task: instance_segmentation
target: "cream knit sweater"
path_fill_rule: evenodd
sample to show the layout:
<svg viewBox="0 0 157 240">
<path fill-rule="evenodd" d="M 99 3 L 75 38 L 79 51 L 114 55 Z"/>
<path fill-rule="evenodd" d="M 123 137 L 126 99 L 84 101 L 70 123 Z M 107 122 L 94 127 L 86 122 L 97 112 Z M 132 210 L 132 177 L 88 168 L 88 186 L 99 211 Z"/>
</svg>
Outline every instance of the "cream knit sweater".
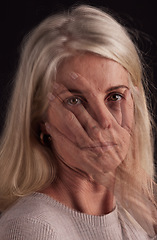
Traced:
<svg viewBox="0 0 157 240">
<path fill-rule="evenodd" d="M 48 196 L 44 194 L 39 193 L 35 193 L 27 197 L 22 198 L 13 206 L 5 212 L 2 215 L 0 219 L 0 240 L 105 240 L 123 240 L 136 240 L 157 239 L 157 237 L 151 238 L 147 235 L 143 229 L 138 225 L 135 227 L 128 219 L 123 212 L 118 207 L 112 212 L 106 215 L 102 216 L 97 216 L 89 215 L 75 211 L 56 201 Z"/>
</svg>

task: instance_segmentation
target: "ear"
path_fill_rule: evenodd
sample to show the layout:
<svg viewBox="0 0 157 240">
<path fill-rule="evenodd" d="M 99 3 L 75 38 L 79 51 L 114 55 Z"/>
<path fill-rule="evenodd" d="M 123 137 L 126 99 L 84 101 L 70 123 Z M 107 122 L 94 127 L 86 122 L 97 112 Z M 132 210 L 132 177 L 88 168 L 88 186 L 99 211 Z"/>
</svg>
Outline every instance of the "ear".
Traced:
<svg viewBox="0 0 157 240">
<path fill-rule="evenodd" d="M 40 124 L 40 131 L 44 134 L 48 134 L 46 129 L 45 122 L 43 120 Z"/>
<path fill-rule="evenodd" d="M 39 134 L 40 142 L 41 144 L 47 147 L 51 147 L 52 140 L 50 135 L 48 133 L 46 129 L 45 123 L 43 120 L 40 124 L 40 136 Z"/>
</svg>

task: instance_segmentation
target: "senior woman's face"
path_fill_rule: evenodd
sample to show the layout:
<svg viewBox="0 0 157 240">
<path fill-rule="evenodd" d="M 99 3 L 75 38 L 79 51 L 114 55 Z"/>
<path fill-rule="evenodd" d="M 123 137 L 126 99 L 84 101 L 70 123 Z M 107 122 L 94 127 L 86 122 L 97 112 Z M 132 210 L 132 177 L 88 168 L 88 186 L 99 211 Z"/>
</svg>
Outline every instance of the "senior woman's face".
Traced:
<svg viewBox="0 0 157 240">
<path fill-rule="evenodd" d="M 100 176 L 103 183 L 103 174 L 114 171 L 125 158 L 129 148 L 134 116 L 133 102 L 128 83 L 128 72 L 119 64 L 111 60 L 89 54 L 83 54 L 69 59 L 62 63 L 58 71 L 56 84 L 54 86 L 53 91 L 49 94 L 50 106 L 49 104 L 47 131 L 52 135 L 53 145 L 55 149 L 59 160 L 63 162 L 72 169 L 85 173 L 93 178 L 97 181 Z"/>
</svg>

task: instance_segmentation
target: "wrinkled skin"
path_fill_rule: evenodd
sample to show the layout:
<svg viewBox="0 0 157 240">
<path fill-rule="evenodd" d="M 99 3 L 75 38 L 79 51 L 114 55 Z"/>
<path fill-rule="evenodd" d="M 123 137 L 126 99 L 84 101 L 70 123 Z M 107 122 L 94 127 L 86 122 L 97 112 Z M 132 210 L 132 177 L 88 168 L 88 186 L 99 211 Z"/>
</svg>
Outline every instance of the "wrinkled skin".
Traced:
<svg viewBox="0 0 157 240">
<path fill-rule="evenodd" d="M 115 174 L 116 169 L 126 157 L 129 148 L 134 119 L 134 106 L 128 82 L 128 72 L 119 64 L 111 60 L 88 54 L 66 60 L 60 67 L 57 76 L 57 80 L 52 90 L 48 95 L 49 101 L 49 107 L 47 115 L 46 130 L 51 135 L 53 144 L 59 161 L 63 163 L 70 168 L 72 172 L 75 171 L 92 180 L 100 184 L 105 185 L 107 180 L 106 176 Z"/>
</svg>

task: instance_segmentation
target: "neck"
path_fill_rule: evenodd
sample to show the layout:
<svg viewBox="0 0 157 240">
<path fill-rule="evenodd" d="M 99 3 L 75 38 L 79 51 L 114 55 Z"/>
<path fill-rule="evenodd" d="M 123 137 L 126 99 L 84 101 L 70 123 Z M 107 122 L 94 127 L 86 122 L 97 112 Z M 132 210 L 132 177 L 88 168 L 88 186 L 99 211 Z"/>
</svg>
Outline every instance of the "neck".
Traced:
<svg viewBox="0 0 157 240">
<path fill-rule="evenodd" d="M 66 166 L 62 166 L 60 173 L 58 177 L 52 184 L 52 185 L 47 188 L 42 192 L 48 195 L 71 208 L 84 213 L 92 215 L 102 215 L 107 214 L 113 210 L 115 206 L 115 201 L 113 191 L 114 193 L 114 184 L 113 175 L 108 186 L 103 186 L 93 181 L 90 181 L 87 177 L 83 176 L 78 172 L 76 172 Z"/>
</svg>

